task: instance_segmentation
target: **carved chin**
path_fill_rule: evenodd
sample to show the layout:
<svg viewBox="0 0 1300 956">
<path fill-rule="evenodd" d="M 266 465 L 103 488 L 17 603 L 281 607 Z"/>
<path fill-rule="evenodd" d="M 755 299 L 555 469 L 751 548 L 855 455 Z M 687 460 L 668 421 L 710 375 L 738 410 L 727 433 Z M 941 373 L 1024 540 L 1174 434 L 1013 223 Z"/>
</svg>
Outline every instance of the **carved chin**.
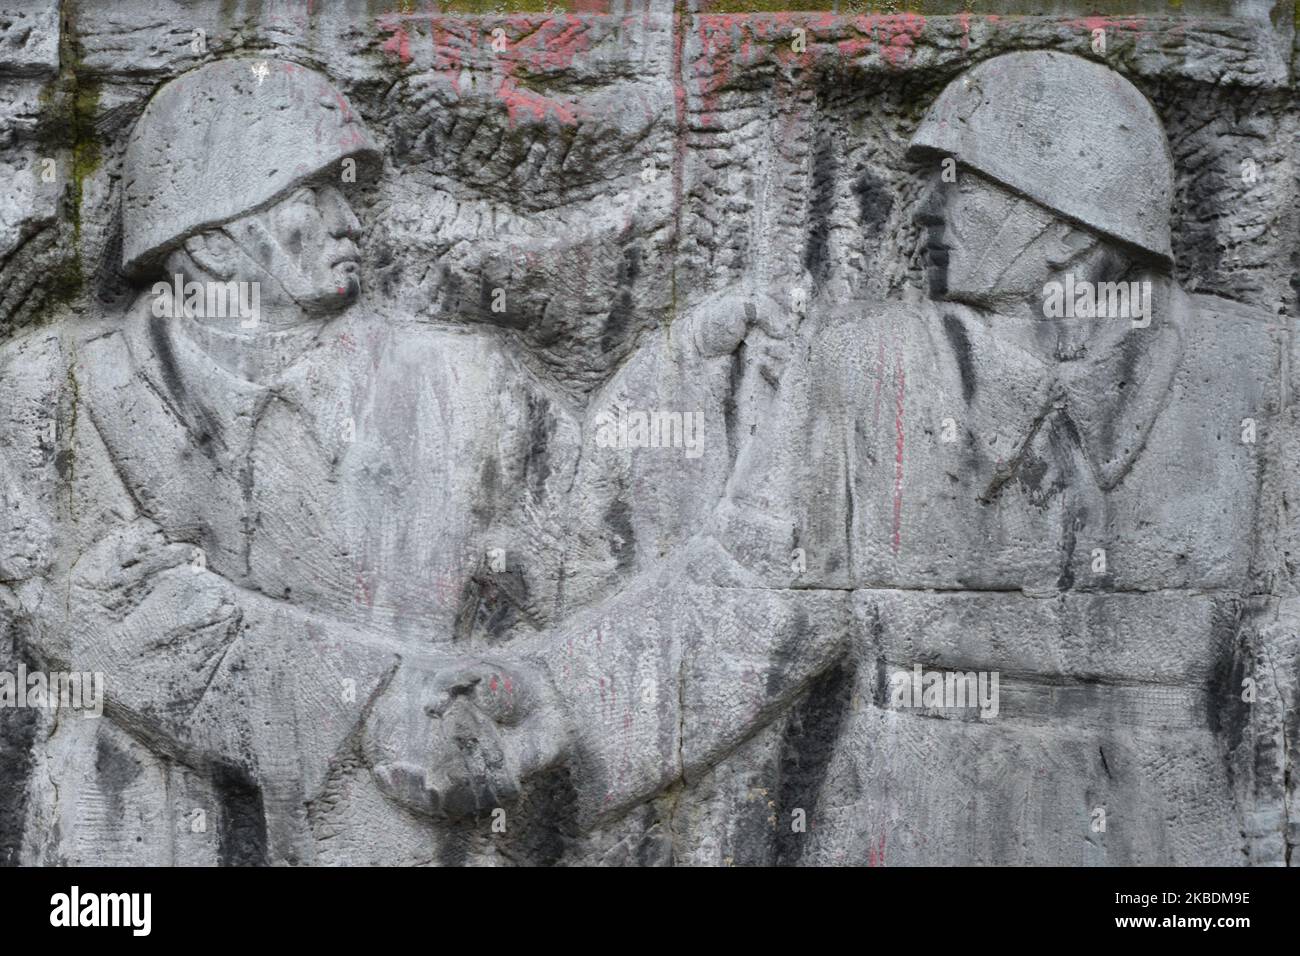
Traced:
<svg viewBox="0 0 1300 956">
<path fill-rule="evenodd" d="M 926 278 L 931 298 L 938 300 L 944 300 L 949 298 L 948 277 L 948 268 L 946 264 L 931 264 L 926 267 Z"/>
<path fill-rule="evenodd" d="M 300 305 L 309 312 L 316 314 L 328 314 L 340 311 L 354 304 L 359 298 L 361 289 L 359 276 L 355 270 L 345 272 L 336 266 L 334 274 L 335 286 L 318 291 L 309 298 L 300 301 Z"/>
<path fill-rule="evenodd" d="M 337 297 L 333 300 L 337 303 L 336 308 L 342 308 L 352 304 L 359 298 L 361 288 L 359 274 L 353 266 L 349 271 L 345 272 L 337 289 Z"/>
</svg>

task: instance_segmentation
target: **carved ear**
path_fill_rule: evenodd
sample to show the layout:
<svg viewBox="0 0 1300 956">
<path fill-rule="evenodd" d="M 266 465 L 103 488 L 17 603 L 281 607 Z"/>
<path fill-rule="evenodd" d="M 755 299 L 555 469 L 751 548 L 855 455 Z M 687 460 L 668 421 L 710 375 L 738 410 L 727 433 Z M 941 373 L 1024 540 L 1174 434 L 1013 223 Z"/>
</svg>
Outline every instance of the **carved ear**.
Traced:
<svg viewBox="0 0 1300 956">
<path fill-rule="evenodd" d="M 1100 239 L 1088 231 L 1062 219 L 1057 219 L 1050 228 L 1049 235 L 1055 247 L 1048 260 L 1054 268 L 1061 268 L 1078 263 L 1088 257 L 1100 244 Z"/>
<path fill-rule="evenodd" d="M 229 280 L 237 271 L 236 262 L 241 253 L 239 246 L 222 230 L 210 230 L 204 233 L 190 237 L 184 244 L 185 251 L 199 268 L 218 279 Z"/>
</svg>

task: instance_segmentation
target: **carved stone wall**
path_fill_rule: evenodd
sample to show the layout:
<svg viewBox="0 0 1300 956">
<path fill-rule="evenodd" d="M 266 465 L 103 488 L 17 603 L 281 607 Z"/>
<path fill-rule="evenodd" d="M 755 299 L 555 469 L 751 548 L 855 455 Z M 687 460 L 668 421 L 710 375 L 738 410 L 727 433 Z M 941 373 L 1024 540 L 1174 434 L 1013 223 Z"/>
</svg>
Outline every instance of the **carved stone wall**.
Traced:
<svg viewBox="0 0 1300 956">
<path fill-rule="evenodd" d="M 636 0 L 572 3 L 0 0 L 0 674 L 100 674 L 103 717 L 26 703 L 16 681 L 0 707 L 0 862 L 32 864 L 1288 864 L 1296 842 L 1300 596 L 1293 567 L 1300 458 L 1293 324 L 1300 292 L 1300 40 L 1290 2 L 762 4 Z M 1022 306 L 1047 277 L 1147 284 L 1150 313 L 1060 321 Z M 996 688 L 993 708 L 911 699 L 912 673 Z M 232 298 L 217 316 L 205 295 L 228 282 Z M 966 145 L 924 149 L 924 129 Z M 1168 225 L 1168 251 L 1140 240 Z M 191 280 L 209 312 L 185 307 Z M 1106 187 L 1082 213 L 1092 177 Z"/>
</svg>

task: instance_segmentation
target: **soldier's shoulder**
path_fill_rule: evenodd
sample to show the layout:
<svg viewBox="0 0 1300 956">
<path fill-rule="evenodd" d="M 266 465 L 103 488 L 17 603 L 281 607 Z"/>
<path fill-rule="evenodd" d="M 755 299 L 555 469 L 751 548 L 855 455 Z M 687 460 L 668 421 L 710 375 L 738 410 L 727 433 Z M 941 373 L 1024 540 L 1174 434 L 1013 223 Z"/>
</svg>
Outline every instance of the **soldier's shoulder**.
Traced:
<svg viewBox="0 0 1300 956">
<path fill-rule="evenodd" d="M 1198 354 L 1237 364 L 1243 360 L 1253 364 L 1265 359 L 1280 347 L 1280 334 L 1284 320 L 1259 307 L 1212 295 L 1194 294 L 1188 296 L 1189 310 L 1183 328 L 1184 341 Z"/>
<path fill-rule="evenodd" d="M 51 327 L 24 330 L 0 343 L 0 368 L 4 368 L 6 373 L 22 371 L 25 366 L 34 365 L 46 365 L 61 360 L 63 352 L 62 340 L 58 332 Z"/>
<path fill-rule="evenodd" d="M 832 393 L 854 394 L 865 382 L 876 380 L 884 363 L 893 366 L 898 355 L 914 352 L 909 346 L 911 338 L 924 334 L 925 304 L 899 301 L 852 299 L 812 309 L 800 328 L 801 349 L 808 375 L 820 383 L 819 387 Z"/>
<path fill-rule="evenodd" d="M 1186 294 L 1198 313 L 1204 313 L 1227 319 L 1267 324 L 1276 322 L 1276 317 L 1262 307 L 1212 293 L 1190 292 Z"/>
<path fill-rule="evenodd" d="M 1263 308 L 1213 294 L 1191 293 L 1188 297 L 1193 315 L 1193 325 L 1218 331 L 1220 327 L 1233 327 L 1245 335 L 1269 336 L 1280 325 L 1280 319 Z"/>
<path fill-rule="evenodd" d="M 1260 401 L 1278 372 L 1281 348 L 1280 319 L 1257 307 L 1212 295 L 1197 294 L 1188 296 L 1188 312 L 1182 326 L 1184 378 L 1188 386 L 1198 390 L 1209 388 L 1221 394 L 1247 394 L 1251 402 Z"/>
<path fill-rule="evenodd" d="M 39 402 L 61 388 L 66 378 L 66 363 L 63 341 L 57 332 L 49 328 L 25 331 L 0 344 L 0 378 L 6 398 L 10 403 Z"/>
<path fill-rule="evenodd" d="M 859 345 L 880 340 L 895 340 L 919 330 L 924 320 L 934 312 L 933 306 L 925 301 L 911 302 L 899 299 L 853 299 L 833 304 L 818 312 L 812 322 L 811 335 L 827 345 Z"/>
</svg>

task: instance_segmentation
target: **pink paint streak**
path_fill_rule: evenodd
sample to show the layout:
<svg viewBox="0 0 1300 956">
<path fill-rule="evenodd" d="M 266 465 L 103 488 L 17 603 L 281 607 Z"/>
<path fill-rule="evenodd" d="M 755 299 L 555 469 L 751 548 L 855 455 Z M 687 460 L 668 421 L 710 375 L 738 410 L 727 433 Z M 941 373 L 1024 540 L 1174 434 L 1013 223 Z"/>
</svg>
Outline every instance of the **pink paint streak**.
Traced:
<svg viewBox="0 0 1300 956">
<path fill-rule="evenodd" d="M 901 361 L 896 358 L 896 380 L 897 384 L 895 426 L 896 432 L 895 473 L 893 509 L 892 548 L 894 555 L 898 554 L 901 543 L 901 522 L 904 468 L 904 448 L 905 440 L 904 427 L 905 375 Z"/>
<path fill-rule="evenodd" d="M 878 846 L 869 850 L 868 863 L 868 867 L 882 867 L 886 865 L 885 860 L 885 850 L 886 838 L 884 833 L 882 833 L 879 840 Z"/>
<path fill-rule="evenodd" d="M 526 118 L 541 120 L 551 114 L 566 125 L 576 125 L 579 115 L 574 103 L 543 95 L 520 86 L 518 74 L 559 73 L 571 67 L 576 57 L 590 49 L 589 25 L 584 17 L 571 14 L 548 16 L 513 14 L 502 19 L 488 21 L 489 27 L 480 27 L 461 18 L 433 13 L 386 14 L 375 17 L 378 30 L 391 35 L 381 44 L 382 51 L 396 57 L 404 65 L 412 62 L 411 34 L 419 24 L 427 24 L 433 42 L 433 69 L 459 94 L 460 76 L 467 55 L 473 65 L 487 66 L 495 82 L 494 95 L 504 104 L 511 124 Z M 508 44 L 500 53 L 491 50 L 492 29 L 505 28 Z M 602 3 L 585 3 L 582 11 L 603 10 Z"/>
</svg>

